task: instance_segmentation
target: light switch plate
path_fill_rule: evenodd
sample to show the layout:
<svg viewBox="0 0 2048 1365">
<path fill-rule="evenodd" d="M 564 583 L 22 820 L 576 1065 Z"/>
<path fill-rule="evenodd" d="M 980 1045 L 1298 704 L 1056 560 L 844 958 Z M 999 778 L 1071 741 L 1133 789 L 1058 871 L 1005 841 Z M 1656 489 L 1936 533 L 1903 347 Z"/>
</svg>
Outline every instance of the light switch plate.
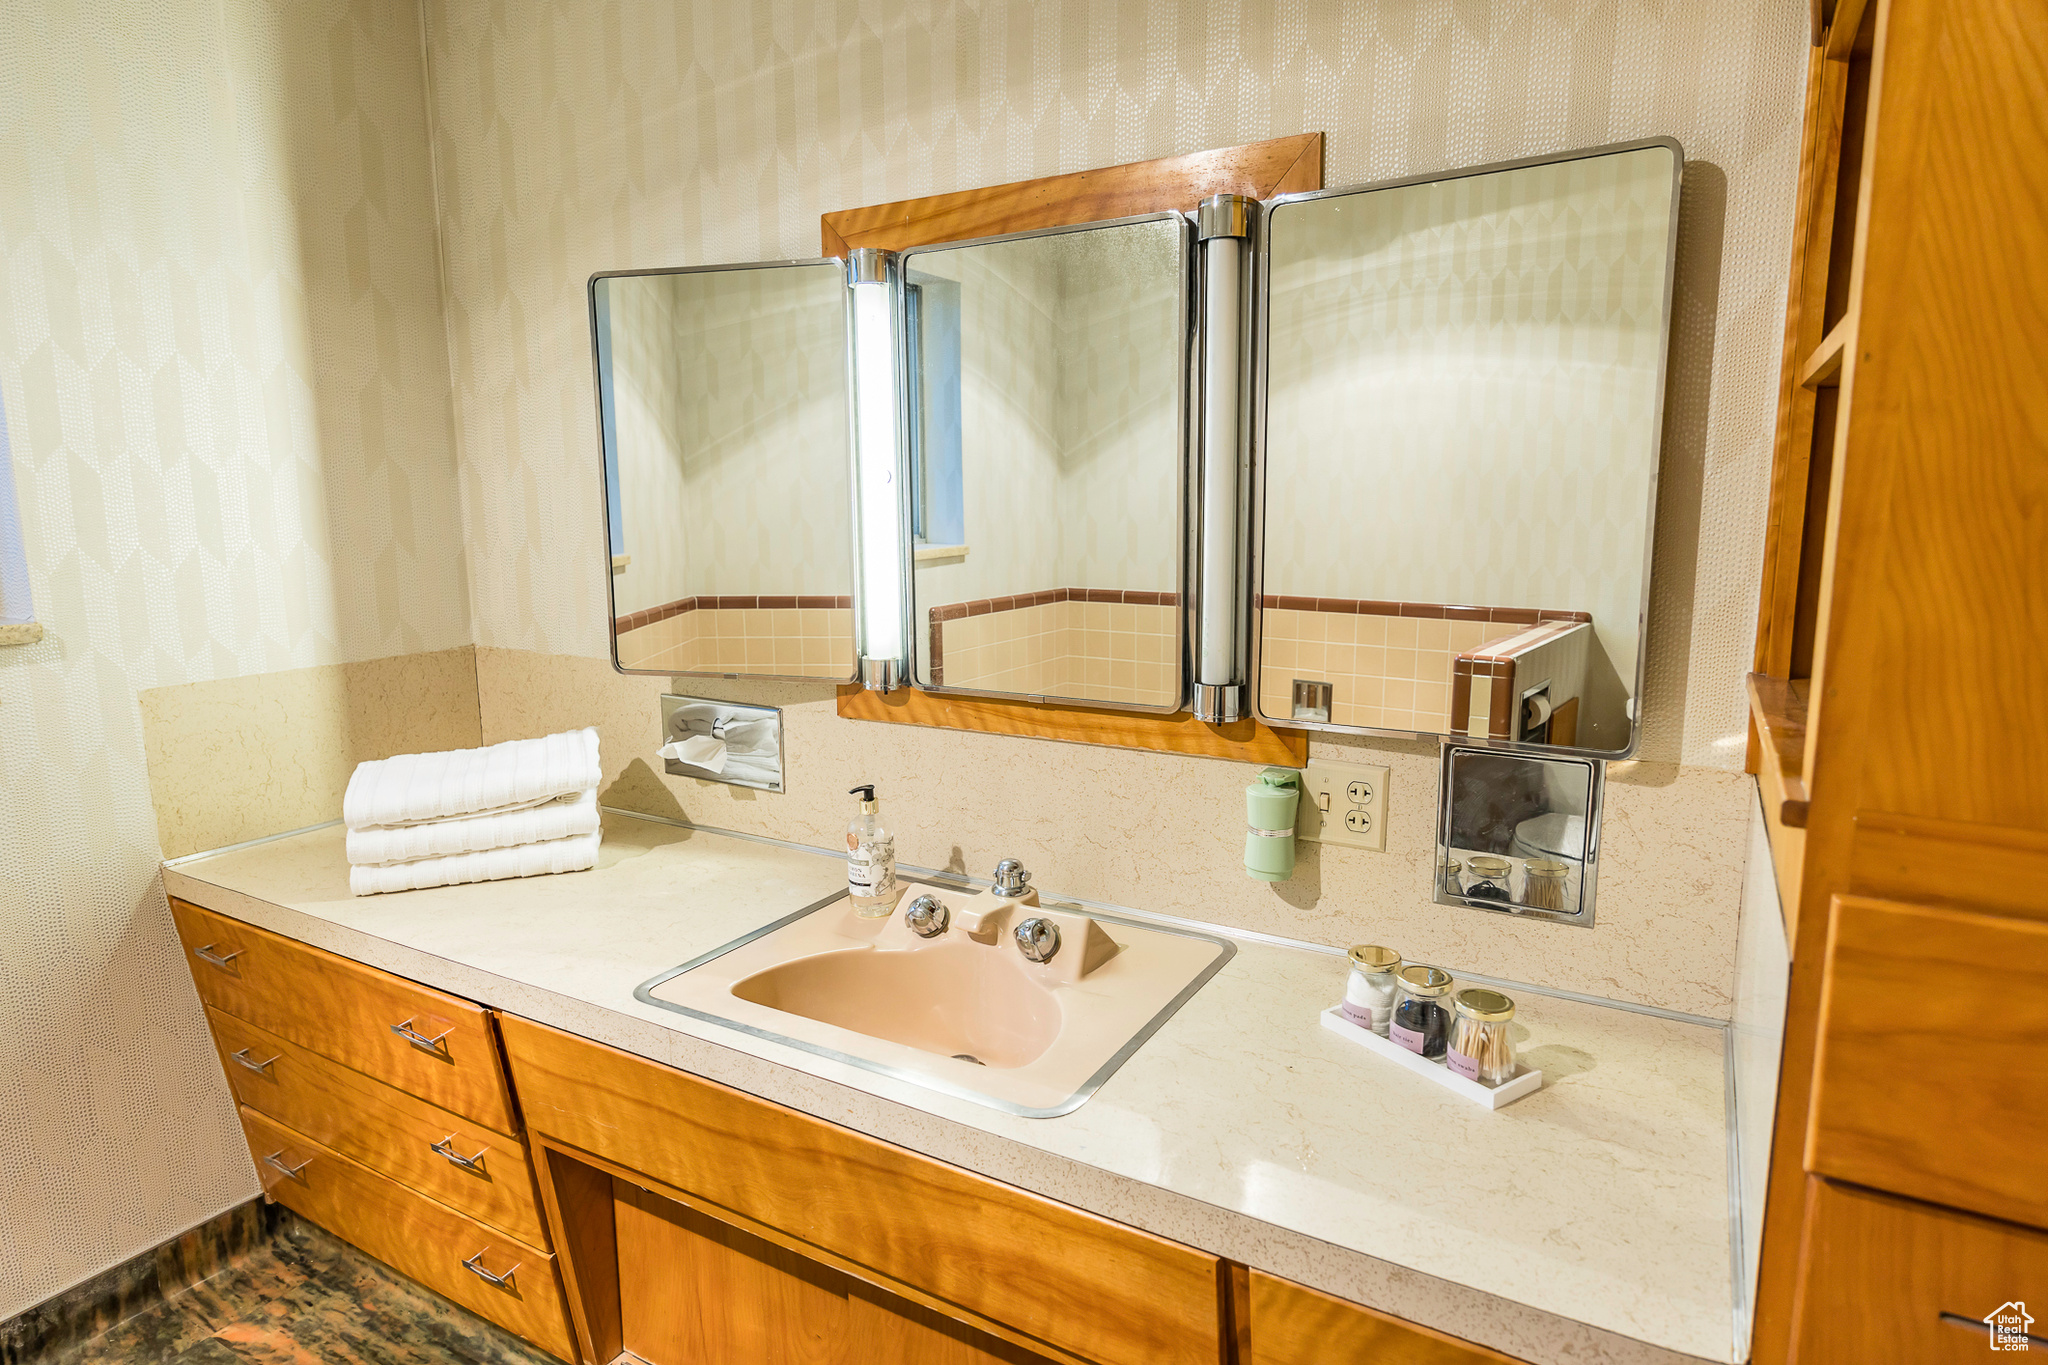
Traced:
<svg viewBox="0 0 2048 1365">
<path fill-rule="evenodd" d="M 1389 768 L 1311 759 L 1302 775 L 1302 794 L 1296 828 L 1296 838 L 1375 851 L 1384 851 Z"/>
</svg>

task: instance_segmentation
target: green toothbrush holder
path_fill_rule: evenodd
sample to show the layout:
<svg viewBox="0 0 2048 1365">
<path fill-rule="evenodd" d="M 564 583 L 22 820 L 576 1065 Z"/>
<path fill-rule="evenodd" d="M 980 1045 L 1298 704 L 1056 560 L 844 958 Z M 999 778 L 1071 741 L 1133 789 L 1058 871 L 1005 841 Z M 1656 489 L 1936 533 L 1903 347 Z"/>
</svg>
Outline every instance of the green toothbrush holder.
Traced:
<svg viewBox="0 0 2048 1365">
<path fill-rule="evenodd" d="M 1244 862 L 1248 876 L 1260 881 L 1277 882 L 1291 877 L 1295 863 L 1295 825 L 1300 793 L 1300 773 L 1288 769 L 1270 768 L 1261 773 L 1258 781 L 1246 787 L 1247 815 Z"/>
</svg>

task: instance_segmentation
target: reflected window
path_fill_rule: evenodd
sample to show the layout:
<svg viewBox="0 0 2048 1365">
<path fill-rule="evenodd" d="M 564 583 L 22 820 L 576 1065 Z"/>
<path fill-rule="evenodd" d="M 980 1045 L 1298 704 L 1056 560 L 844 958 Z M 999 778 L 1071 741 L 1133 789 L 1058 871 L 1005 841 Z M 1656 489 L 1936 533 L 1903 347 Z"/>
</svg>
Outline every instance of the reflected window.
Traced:
<svg viewBox="0 0 2048 1365">
<path fill-rule="evenodd" d="M 26 627 L 32 625 L 34 618 L 25 554 L 17 510 L 11 454 L 7 433 L 4 400 L 0 400 L 0 627 Z"/>
</svg>

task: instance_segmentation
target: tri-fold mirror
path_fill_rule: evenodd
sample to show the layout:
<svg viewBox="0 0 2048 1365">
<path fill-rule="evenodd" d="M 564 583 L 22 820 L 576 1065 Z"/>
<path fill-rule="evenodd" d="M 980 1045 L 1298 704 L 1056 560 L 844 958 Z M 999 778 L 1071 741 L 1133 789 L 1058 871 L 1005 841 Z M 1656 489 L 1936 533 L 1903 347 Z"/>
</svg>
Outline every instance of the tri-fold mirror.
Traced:
<svg viewBox="0 0 2048 1365">
<path fill-rule="evenodd" d="M 1275 726 L 1455 737 L 1460 744 L 1547 746 L 1599 757 L 1626 756 L 1636 741 L 1682 152 L 1659 140 L 1260 203 L 1227 196 L 1177 212 L 828 260 L 595 276 L 590 293 L 611 552 L 615 660 L 622 671 L 837 679 L 1127 710 L 1258 717 Z"/>
</svg>

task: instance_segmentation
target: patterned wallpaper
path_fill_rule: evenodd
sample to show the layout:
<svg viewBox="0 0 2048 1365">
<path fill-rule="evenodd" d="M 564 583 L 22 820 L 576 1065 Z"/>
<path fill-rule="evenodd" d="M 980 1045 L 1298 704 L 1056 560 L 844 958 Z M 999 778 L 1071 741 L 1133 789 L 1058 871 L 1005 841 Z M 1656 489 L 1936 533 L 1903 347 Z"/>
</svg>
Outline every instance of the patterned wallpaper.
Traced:
<svg viewBox="0 0 2048 1365">
<path fill-rule="evenodd" d="M 845 596 L 853 591 L 849 414 L 844 276 L 836 266 L 679 277 L 677 291 L 683 343 L 678 352 L 691 579 L 695 594 L 743 595 L 782 594 Z"/>
<path fill-rule="evenodd" d="M 1326 181 L 1341 185 L 1655 135 L 1678 137 L 1692 159 L 1681 229 L 1676 354 L 1668 410 L 1644 756 L 1734 769 L 1741 761 L 1744 674 L 1752 641 L 1803 71 L 1805 10 L 1796 0 L 1651 4 L 1644 0 L 1390 0 L 1370 6 L 1306 0 L 1081 7 L 1009 3 L 701 4 L 427 0 L 466 525 L 479 644 L 602 655 L 603 565 L 581 286 L 592 270 L 815 254 L 821 211 L 1320 129 L 1328 133 Z"/>
<path fill-rule="evenodd" d="M 1287 528 L 1266 541 L 1264 591 L 1269 594 L 1589 611 L 1612 671 L 1633 688 L 1656 422 L 1673 160 L 1666 148 L 1651 149 L 1287 206 L 1273 215 L 1266 499 L 1268 525 Z"/>
<path fill-rule="evenodd" d="M 623 552 L 630 560 L 624 569 L 613 573 L 613 606 L 623 616 L 693 595 L 688 566 L 689 526 L 678 513 L 686 504 L 679 404 L 680 377 L 676 343 L 676 279 L 668 276 L 644 276 L 604 281 L 608 316 L 616 451 Z"/>
<path fill-rule="evenodd" d="M 1183 359 L 1178 228 L 1167 223 L 1070 236 L 1060 271 L 1059 381 L 1060 479 L 1058 509 L 1060 585 L 1176 593 L 1181 550 L 1179 531 L 1179 377 Z"/>
<path fill-rule="evenodd" d="M 915 566 L 916 616 L 934 605 L 1027 592 L 1055 584 L 1060 573 L 1059 286 L 1054 238 L 913 255 L 909 262 L 912 272 L 960 281 L 961 488 L 968 556 L 962 559 Z"/>
<path fill-rule="evenodd" d="M 844 294 L 840 269 L 823 265 L 802 268 L 619 278 L 604 282 L 609 307 L 616 436 L 628 567 L 614 578 L 614 606 L 622 615 L 698 595 L 847 595 L 853 591 Z"/>
<path fill-rule="evenodd" d="M 164 904 L 136 693 L 151 687 L 469 644 L 418 12 L 400 0 L 81 0 L 59 6 L 0 0 L 0 374 L 42 643 L 0 653 L 0 1119 L 0 1319 L 255 1194 L 257 1186 Z"/>
</svg>

